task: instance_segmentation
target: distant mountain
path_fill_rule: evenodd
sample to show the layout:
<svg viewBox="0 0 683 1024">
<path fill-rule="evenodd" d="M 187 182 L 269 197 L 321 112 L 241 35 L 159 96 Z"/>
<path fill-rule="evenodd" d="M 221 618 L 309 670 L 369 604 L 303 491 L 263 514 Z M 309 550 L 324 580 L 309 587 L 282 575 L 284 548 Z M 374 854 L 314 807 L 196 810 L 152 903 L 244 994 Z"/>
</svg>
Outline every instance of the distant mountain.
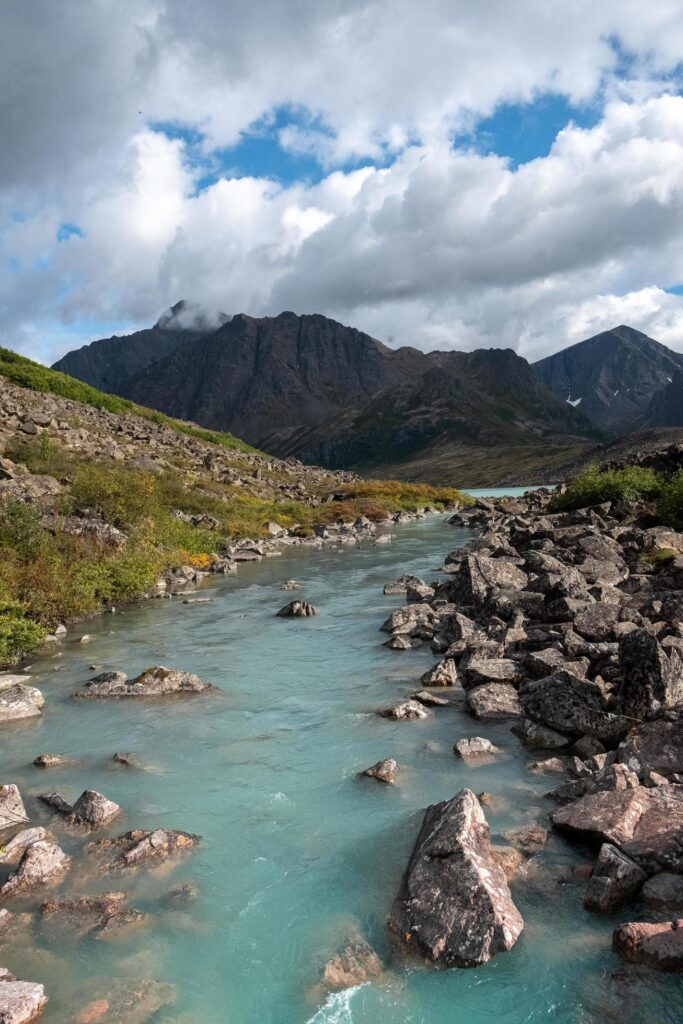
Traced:
<svg viewBox="0 0 683 1024">
<path fill-rule="evenodd" d="M 423 372 L 430 358 L 411 348 L 392 350 L 362 332 L 320 315 L 298 316 L 288 311 L 274 317 L 255 318 L 240 313 L 208 337 L 188 340 L 164 358 L 151 365 L 127 382 L 123 391 L 125 398 L 144 395 L 147 404 L 182 418 L 199 420 L 205 426 L 224 429 L 227 423 L 238 424 L 243 435 L 259 445 L 279 431 L 315 424 L 364 401 L 368 396 Z"/>
<path fill-rule="evenodd" d="M 569 347 L 534 364 L 534 369 L 545 384 L 560 398 L 582 411 L 588 419 L 608 435 L 622 436 L 646 426 L 661 426 L 674 425 L 671 421 L 659 419 L 658 406 L 664 399 L 664 393 L 670 389 L 666 402 L 673 410 L 678 405 L 679 424 L 682 420 L 680 409 L 683 404 L 683 378 L 677 376 L 683 367 L 683 355 L 679 354 L 631 327 L 622 325 Z"/>
<path fill-rule="evenodd" d="M 331 467 L 362 468 L 384 475 L 400 474 L 411 479 L 491 483 L 497 474 L 509 476 L 512 462 L 517 464 L 524 483 L 532 479 L 534 465 L 572 456 L 579 447 L 601 436 L 581 411 L 551 393 L 525 360 L 510 350 L 426 353 L 410 347 L 393 350 L 368 335 L 323 316 L 286 312 L 274 317 L 235 316 L 210 333 L 191 330 L 171 344 L 163 317 L 151 331 L 129 337 L 130 349 L 142 343 L 141 366 L 116 384 L 117 393 L 179 418 L 193 420 L 205 426 L 231 431 L 275 455 L 290 455 Z M 154 360 L 150 350 L 161 340 L 171 348 Z M 60 366 L 100 345 L 109 345 L 103 341 L 62 360 Z M 80 377 L 82 371 L 70 361 L 70 372 Z"/>
<path fill-rule="evenodd" d="M 667 427 L 683 427 L 683 358 L 682 364 L 665 386 L 653 396 L 647 410 L 644 426 L 648 428 Z"/>
<path fill-rule="evenodd" d="M 211 314 L 196 304 L 182 300 L 165 312 L 153 327 L 124 336 L 116 336 L 96 341 L 68 354 L 54 364 L 53 368 L 82 380 L 105 392 L 123 395 L 129 381 L 148 365 L 168 355 L 183 343 L 191 342 L 215 330 L 230 318 L 224 313 Z"/>
</svg>

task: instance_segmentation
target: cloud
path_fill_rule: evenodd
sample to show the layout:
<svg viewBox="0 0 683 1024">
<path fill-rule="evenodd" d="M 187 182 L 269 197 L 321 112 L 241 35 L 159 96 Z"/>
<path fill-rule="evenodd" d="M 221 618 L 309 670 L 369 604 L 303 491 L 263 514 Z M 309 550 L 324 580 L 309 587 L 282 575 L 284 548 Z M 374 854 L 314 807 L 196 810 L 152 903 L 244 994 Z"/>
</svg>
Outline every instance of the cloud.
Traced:
<svg viewBox="0 0 683 1024">
<path fill-rule="evenodd" d="M 542 0 L 473 4 L 467 0 L 333 0 L 328 4 L 198 0 L 140 0 L 125 12 L 118 0 L 35 0 L 30 4 L 5 4 L 0 15 L 0 130 L 7 141 L 0 156 L 0 291 L 6 340 L 50 360 L 97 324 L 146 324 L 182 296 L 228 312 L 322 311 L 368 330 L 387 341 L 428 347 L 512 345 L 532 358 L 616 322 L 627 321 L 683 348 L 682 300 L 662 289 L 683 282 L 683 259 L 677 243 L 683 226 L 683 100 L 673 93 L 683 37 L 680 0 L 609 0 L 551 5 Z M 452 147 L 453 132 L 471 129 L 502 103 L 530 101 L 549 91 L 602 109 L 593 128 L 564 127 L 548 154 L 513 169 L 502 156 Z M 321 181 L 283 185 L 266 177 L 224 176 L 204 188 L 202 174 L 256 122 L 262 128 L 289 112 L 273 131 L 282 148 L 314 155 L 326 169 Z M 169 122 L 194 130 L 193 146 L 149 126 Z M 67 222 L 82 234 L 60 231 Z"/>
</svg>

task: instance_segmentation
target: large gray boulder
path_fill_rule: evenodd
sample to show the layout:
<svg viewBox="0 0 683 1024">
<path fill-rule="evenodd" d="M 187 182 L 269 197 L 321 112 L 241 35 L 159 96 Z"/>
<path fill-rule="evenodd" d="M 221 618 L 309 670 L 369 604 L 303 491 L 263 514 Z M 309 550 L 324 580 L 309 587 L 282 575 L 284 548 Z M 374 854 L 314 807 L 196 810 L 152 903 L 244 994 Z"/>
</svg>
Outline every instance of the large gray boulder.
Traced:
<svg viewBox="0 0 683 1024">
<path fill-rule="evenodd" d="M 525 590 L 529 577 L 511 559 L 503 557 L 493 558 L 483 554 L 467 554 L 463 560 L 453 582 L 453 591 L 458 600 L 466 605 L 481 608 L 494 590 L 517 591 Z"/>
<path fill-rule="evenodd" d="M 519 689 L 519 699 L 527 717 L 567 735 L 578 737 L 588 734 L 603 740 L 611 741 L 622 737 L 632 723 L 609 710 L 604 694 L 596 683 L 574 675 L 566 670 L 560 670 L 547 678 L 523 683 Z"/>
<path fill-rule="evenodd" d="M 618 747 L 618 759 L 643 779 L 650 770 L 666 777 L 676 774 L 683 774 L 683 712 L 670 720 L 660 719 L 640 724 L 630 731 Z"/>
<path fill-rule="evenodd" d="M 4 897 L 30 891 L 40 886 L 50 884 L 59 879 L 68 869 L 72 859 L 55 843 L 47 840 L 35 842 L 28 846 L 23 854 L 16 870 L 12 872 L 0 890 L 0 894 Z"/>
<path fill-rule="evenodd" d="M 31 982 L 19 981 L 6 968 L 0 968 L 0 1024 L 28 1024 L 40 1016 L 48 1001 L 43 985 Z"/>
<path fill-rule="evenodd" d="M 511 718 L 521 718 L 523 714 L 515 687 L 506 683 L 491 683 L 486 685 L 479 686 L 467 692 L 467 705 L 472 714 L 478 719 L 484 721 L 500 721 Z"/>
<path fill-rule="evenodd" d="M 153 666 L 131 681 L 123 672 L 104 672 L 90 679 L 74 696 L 81 699 L 98 698 L 120 698 L 153 697 L 187 693 L 198 693 L 213 689 L 212 685 L 204 681 L 194 674 L 161 666 Z"/>
<path fill-rule="evenodd" d="M 37 688 L 27 685 L 28 676 L 4 674 L 0 676 L 0 723 L 41 716 L 44 699 L 42 693 Z"/>
<path fill-rule="evenodd" d="M 420 956 L 434 964 L 446 967 L 471 967 L 485 963 L 497 954 L 512 948 L 523 928 L 523 920 L 512 900 L 504 872 L 492 855 L 489 829 L 479 802 L 470 790 L 464 789 L 450 800 L 430 806 L 427 810 L 411 857 L 389 917 L 388 928 L 393 941 L 407 952 Z"/>
<path fill-rule="evenodd" d="M 619 649 L 620 667 L 622 680 L 621 699 L 624 714 L 637 719 L 652 718 L 683 700 L 683 653 L 674 647 L 668 655 L 655 636 L 644 629 L 636 629 L 621 638 Z"/>
</svg>

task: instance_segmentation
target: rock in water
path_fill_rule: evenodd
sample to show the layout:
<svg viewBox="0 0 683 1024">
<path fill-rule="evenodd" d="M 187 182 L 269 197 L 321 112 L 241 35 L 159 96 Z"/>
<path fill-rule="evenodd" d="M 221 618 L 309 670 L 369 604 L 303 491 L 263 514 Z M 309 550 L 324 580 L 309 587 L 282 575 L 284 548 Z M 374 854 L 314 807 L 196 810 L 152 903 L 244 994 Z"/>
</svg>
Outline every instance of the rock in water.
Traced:
<svg viewBox="0 0 683 1024">
<path fill-rule="evenodd" d="M 204 681 L 194 674 L 161 666 L 154 666 L 130 681 L 123 671 L 105 672 L 89 680 L 74 696 L 81 699 L 94 698 L 127 698 L 161 696 L 182 693 L 197 693 L 212 689 L 212 685 Z"/>
<path fill-rule="evenodd" d="M 319 615 L 318 610 L 310 603 L 303 601 L 292 601 L 281 609 L 276 613 L 278 617 L 311 617 Z"/>
<path fill-rule="evenodd" d="M 323 982 L 328 988 L 340 990 L 356 986 L 365 982 L 370 978 L 380 976 L 383 970 L 381 961 L 375 952 L 364 939 L 360 938 L 348 944 L 341 953 L 335 954 L 326 964 L 323 973 Z"/>
<path fill-rule="evenodd" d="M 662 970 L 680 970 L 683 966 L 683 918 L 659 923 L 627 922 L 617 927 L 613 934 L 613 948 L 626 960 L 647 965 Z"/>
<path fill-rule="evenodd" d="M 500 753 L 500 749 L 487 739 L 482 737 L 472 737 L 458 740 L 454 745 L 454 753 L 459 757 L 463 759 L 475 758 Z"/>
<path fill-rule="evenodd" d="M 428 808 L 398 894 L 391 909 L 388 926 L 391 937 L 407 951 L 424 957 L 432 963 L 447 967 L 470 967 L 485 963 L 498 953 L 510 949 L 523 930 L 523 920 L 512 900 L 504 872 L 492 855 L 489 829 L 479 802 L 471 790 L 465 789 L 451 799 Z"/>
<path fill-rule="evenodd" d="M 37 841 L 28 846 L 23 854 L 18 867 L 9 877 L 0 890 L 1 896 L 9 896 L 21 892 L 30 891 L 38 886 L 50 883 L 58 879 L 69 867 L 71 860 L 56 843 L 48 841 Z"/>
<path fill-rule="evenodd" d="M 48 999 L 42 985 L 30 982 L 19 981 L 7 970 L 0 968 L 0 1024 L 28 1024 L 39 1016 L 47 1003 Z"/>
<path fill-rule="evenodd" d="M 165 860 L 177 853 L 187 852 L 200 842 L 200 837 L 183 831 L 170 829 L 158 829 L 154 831 L 134 830 L 113 838 L 94 841 L 86 847 L 87 851 L 101 858 L 103 870 L 115 870 Z"/>
<path fill-rule="evenodd" d="M 423 719 L 433 715 L 432 711 L 417 700 L 410 699 L 395 706 L 380 711 L 379 714 L 384 717 L 396 720 Z"/>
<path fill-rule="evenodd" d="M 34 687 L 26 685 L 22 680 L 30 678 L 16 675 L 5 675 L 0 677 L 0 723 L 31 717 L 41 716 L 41 710 L 44 705 L 44 699 L 42 693 Z"/>
<path fill-rule="evenodd" d="M 0 830 L 21 824 L 27 820 L 27 816 L 19 790 L 17 786 L 13 784 L 0 785 Z"/>
<path fill-rule="evenodd" d="M 457 682 L 457 671 L 454 659 L 450 658 L 445 658 L 431 669 L 424 673 L 420 680 L 421 685 L 432 687 L 446 687 L 455 686 Z"/>
<path fill-rule="evenodd" d="M 108 824 L 121 813 L 121 807 L 98 792 L 89 790 L 83 792 L 72 808 L 72 821 L 94 828 L 102 827 Z"/>
<path fill-rule="evenodd" d="M 375 778 L 386 783 L 394 783 L 398 765 L 395 759 L 391 758 L 386 758 L 363 770 L 358 774 L 362 777 L 368 777 Z"/>
</svg>

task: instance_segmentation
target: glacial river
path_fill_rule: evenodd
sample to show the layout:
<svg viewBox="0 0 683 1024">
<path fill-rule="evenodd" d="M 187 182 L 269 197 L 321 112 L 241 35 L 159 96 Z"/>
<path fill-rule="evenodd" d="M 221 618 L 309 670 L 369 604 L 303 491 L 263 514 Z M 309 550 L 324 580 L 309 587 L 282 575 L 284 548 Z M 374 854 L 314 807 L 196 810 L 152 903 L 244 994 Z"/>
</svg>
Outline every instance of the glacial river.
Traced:
<svg viewBox="0 0 683 1024">
<path fill-rule="evenodd" d="M 106 995 L 111 978 L 152 978 L 175 984 L 178 999 L 152 1019 L 159 1024 L 579 1024 L 672 1024 L 683 1018 L 680 980 L 627 971 L 609 949 L 616 917 L 604 921 L 582 910 L 582 883 L 573 870 L 592 856 L 556 837 L 511 886 L 527 926 L 515 948 L 481 969 L 440 972 L 390 963 L 384 923 L 426 805 L 449 797 L 464 786 L 494 795 L 485 809 L 495 840 L 508 828 L 543 820 L 550 804 L 542 795 L 560 780 L 527 770 L 535 755 L 526 752 L 504 724 L 477 723 L 454 704 L 419 722 L 388 722 L 373 712 L 416 691 L 420 674 L 436 660 L 429 650 L 397 653 L 383 647 L 379 625 L 403 599 L 382 596 L 382 585 L 407 571 L 431 580 L 447 551 L 467 541 L 467 535 L 440 517 L 396 528 L 393 544 L 318 551 L 297 550 L 243 568 L 232 578 L 211 581 L 200 590 L 212 603 L 184 605 L 181 598 L 153 602 L 91 621 L 68 637 L 60 655 L 35 662 L 32 674 L 46 697 L 45 716 L 0 733 L 0 781 L 19 783 L 32 819 L 48 822 L 36 794 L 55 788 L 72 801 L 87 786 L 117 800 L 126 813 L 106 835 L 132 828 L 176 827 L 200 834 L 204 841 L 194 853 L 160 870 L 110 878 L 85 878 L 76 858 L 62 892 L 125 889 L 133 906 L 150 914 L 149 924 L 104 942 L 35 929 L 0 951 L 0 962 L 19 977 L 44 983 L 50 996 L 44 1024 L 67 1024 L 89 1001 Z M 69 695 L 92 674 L 90 664 L 136 673 L 154 662 L 193 671 L 221 688 L 216 695 L 157 702 L 76 702 Z M 380 980 L 331 996 L 318 988 L 322 965 L 354 930 L 363 934 L 390 966 Z M 453 741 L 468 735 L 485 735 L 504 751 L 493 764 L 469 766 L 453 757 Z M 311 620 L 279 620 L 274 613 L 294 595 L 280 592 L 279 583 L 293 576 L 322 614 Z M 390 754 L 402 766 L 396 786 L 356 778 L 357 771 Z M 30 764 L 40 751 L 77 758 L 75 765 L 42 772 Z M 186 881 L 199 887 L 197 899 L 185 906 L 170 905 L 165 894 Z M 144 768 L 113 767 L 114 751 L 134 751 Z M 83 839 L 53 823 L 64 849 L 76 854 Z M 76 642 L 84 628 L 94 636 L 88 644 Z"/>
</svg>

